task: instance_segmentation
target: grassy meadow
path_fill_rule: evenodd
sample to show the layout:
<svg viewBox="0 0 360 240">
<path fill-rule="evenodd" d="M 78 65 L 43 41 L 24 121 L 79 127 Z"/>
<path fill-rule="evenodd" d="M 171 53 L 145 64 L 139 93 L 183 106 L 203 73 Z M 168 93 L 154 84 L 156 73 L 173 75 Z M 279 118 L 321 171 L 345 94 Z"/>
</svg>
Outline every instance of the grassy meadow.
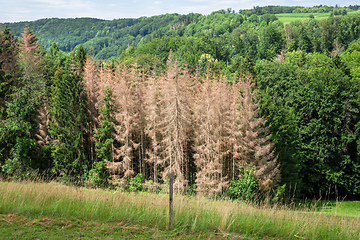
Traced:
<svg viewBox="0 0 360 240">
<path fill-rule="evenodd" d="M 296 21 L 302 21 L 306 19 L 309 19 L 311 15 L 313 15 L 315 19 L 319 20 L 327 18 L 330 16 L 330 13 L 282 13 L 280 14 L 275 14 L 282 23 L 288 23 Z M 348 14 L 359 14 L 360 12 L 358 11 L 350 11 L 352 12 L 348 12 Z"/>
<path fill-rule="evenodd" d="M 57 183 L 11 182 L 0 182 L 0 235 L 7 239 L 57 239 L 70 237 L 88 239 L 133 239 L 162 239 L 166 238 L 189 239 L 197 238 L 204 239 L 226 238 L 231 239 L 360 239 L 360 235 L 359 212 L 359 202 L 345 203 L 335 203 L 336 208 L 327 206 L 326 211 L 316 211 L 309 209 L 298 208 L 294 210 L 283 206 L 271 206 L 255 207 L 244 203 L 221 200 L 216 201 L 198 197 L 191 197 L 176 195 L 174 199 L 174 226 L 173 230 L 168 230 L 168 195 L 164 194 L 144 193 L 133 193 L 96 189 L 89 189 L 62 185 Z M 344 208 L 353 209 L 351 214 L 346 214 Z"/>
<path fill-rule="evenodd" d="M 326 213 L 333 214 L 341 216 L 350 216 L 359 217 L 360 215 L 360 201 L 340 201 L 336 202 L 328 202 L 326 207 L 325 207 L 323 211 Z"/>
</svg>

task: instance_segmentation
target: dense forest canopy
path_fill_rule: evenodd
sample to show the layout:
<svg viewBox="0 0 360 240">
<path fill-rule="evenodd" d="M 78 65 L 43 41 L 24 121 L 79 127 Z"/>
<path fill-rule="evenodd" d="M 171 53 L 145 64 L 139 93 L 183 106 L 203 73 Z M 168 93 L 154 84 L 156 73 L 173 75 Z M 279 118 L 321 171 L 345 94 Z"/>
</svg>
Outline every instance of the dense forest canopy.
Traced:
<svg viewBox="0 0 360 240">
<path fill-rule="evenodd" d="M 71 179 L 87 186 L 99 187 L 109 184 L 124 186 L 131 181 L 146 181 L 147 188 L 158 189 L 167 182 L 169 171 L 175 174 L 175 189 L 180 192 L 192 192 L 209 196 L 220 195 L 251 200 L 255 191 L 259 196 L 274 192 L 275 196 L 322 197 L 327 194 L 333 197 L 359 197 L 360 190 L 360 14 L 355 12 L 360 6 L 338 7 L 317 6 L 313 8 L 268 6 L 235 12 L 231 9 L 216 11 L 206 16 L 199 14 L 168 14 L 159 16 L 108 21 L 88 18 L 70 19 L 44 19 L 32 22 L 5 24 L 0 33 L 0 172 L 10 177 L 23 177 L 31 171 L 40 171 L 61 179 Z M 276 13 L 315 14 L 300 21 L 282 23 Z M 317 20 L 315 13 L 325 13 L 330 16 Z"/>
</svg>

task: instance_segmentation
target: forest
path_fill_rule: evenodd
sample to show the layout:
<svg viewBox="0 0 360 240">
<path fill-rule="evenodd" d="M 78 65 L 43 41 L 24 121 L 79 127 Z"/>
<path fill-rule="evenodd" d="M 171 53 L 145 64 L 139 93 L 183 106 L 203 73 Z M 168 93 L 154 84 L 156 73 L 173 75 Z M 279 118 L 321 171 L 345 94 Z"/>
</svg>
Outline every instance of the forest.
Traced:
<svg viewBox="0 0 360 240">
<path fill-rule="evenodd" d="M 239 48 L 234 51 L 228 46 L 238 46 L 242 44 L 245 48 L 252 44 L 254 49 L 259 37 L 260 30 L 271 21 L 275 23 L 276 28 L 281 31 L 285 31 L 281 17 L 285 14 L 289 14 L 293 17 L 306 15 L 307 20 L 323 19 L 324 17 L 349 15 L 356 14 L 359 9 L 360 5 L 344 7 L 320 5 L 312 7 L 295 7 L 277 6 L 253 7 L 253 9 L 235 11 L 230 8 L 223 10 L 216 11 L 208 15 L 193 13 L 183 15 L 177 14 L 171 14 L 133 19 L 121 19 L 107 20 L 87 18 L 63 19 L 55 18 L 45 19 L 29 22 L 0 23 L 0 28 L 9 27 L 14 34 L 19 38 L 25 26 L 30 26 L 32 30 L 37 36 L 41 45 L 47 49 L 56 43 L 60 50 L 68 53 L 81 45 L 85 46 L 87 51 L 98 60 L 117 59 L 120 54 L 125 53 L 129 46 L 135 47 L 148 44 L 154 40 L 166 37 L 181 37 L 182 41 L 176 45 L 183 45 L 185 41 L 194 44 L 190 40 L 200 40 L 201 44 L 195 45 L 192 51 L 197 51 L 209 53 L 216 59 L 223 61 L 229 61 L 239 52 Z M 329 51 L 328 47 L 315 50 L 320 52 Z M 310 20 L 306 28 L 314 27 Z M 248 54 L 253 57 L 254 50 L 250 50 Z M 243 43 L 238 42 L 239 38 L 245 38 Z M 198 61 L 200 56 L 194 52 L 195 57 Z M 337 36 L 330 36 L 331 42 Z M 222 45 L 227 45 L 226 49 L 221 49 Z M 189 53 L 179 53 L 182 57 Z M 320 33 L 316 32 L 311 35 L 313 37 Z M 159 47 L 156 51 L 165 51 Z"/>
<path fill-rule="evenodd" d="M 354 198 L 360 196 L 360 14 L 356 11 L 360 6 L 338 7 L 317 6 L 312 8 L 269 6 L 236 12 L 231 9 L 217 11 L 206 16 L 199 14 L 169 14 L 145 18 L 107 21 L 96 19 L 44 19 L 32 22 L 0 25 L 0 173 L 8 178 L 24 178 L 34 171 L 64 181 L 72 181 L 86 187 L 106 187 L 110 185 L 125 189 L 159 191 L 167 186 L 169 173 L 175 174 L 175 190 L 180 193 L 237 198 L 252 200 L 270 195 L 276 198 L 296 197 L 323 198 Z M 282 23 L 275 14 L 301 12 L 315 15 L 300 21 Z M 315 18 L 318 12 L 329 12 L 329 17 L 322 19 Z"/>
</svg>

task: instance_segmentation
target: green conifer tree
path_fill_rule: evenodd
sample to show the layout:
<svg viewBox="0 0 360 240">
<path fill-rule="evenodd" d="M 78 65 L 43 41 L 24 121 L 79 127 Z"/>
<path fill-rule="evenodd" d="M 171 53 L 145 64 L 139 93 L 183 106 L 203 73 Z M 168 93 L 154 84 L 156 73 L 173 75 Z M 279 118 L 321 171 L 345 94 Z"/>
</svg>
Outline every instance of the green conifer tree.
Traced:
<svg viewBox="0 0 360 240">
<path fill-rule="evenodd" d="M 104 186 L 107 182 L 109 175 L 106 170 L 106 163 L 112 161 L 112 145 L 114 141 L 113 134 L 115 131 L 113 124 L 114 105 L 112 103 L 112 92 L 110 88 L 105 89 L 106 94 L 103 100 L 104 104 L 101 110 L 101 127 L 94 130 L 94 138 L 99 141 L 95 143 L 98 160 L 93 165 L 93 167 L 90 171 L 90 175 L 89 180 L 92 185 L 97 186 Z"/>
<path fill-rule="evenodd" d="M 6 119 L 7 112 L 6 109 L 6 103 L 10 101 L 11 97 L 14 87 L 15 73 L 17 66 L 16 62 L 17 60 L 17 56 L 16 51 L 18 46 L 14 36 L 10 32 L 9 28 L 6 27 L 3 31 L 0 31 L 0 123 Z M 4 159 L 9 158 L 9 150 L 12 146 L 8 146 L 6 139 L 8 137 L 4 134 L 0 134 L 0 166 L 4 164 Z M 4 124 L 0 124 L 0 128 L 1 130 L 3 125 L 4 128 Z"/>
<path fill-rule="evenodd" d="M 309 53 L 310 52 L 312 52 L 312 44 L 310 38 L 309 38 L 305 29 L 304 26 L 301 26 L 299 32 L 298 42 L 299 50 Z"/>
<path fill-rule="evenodd" d="M 50 106 L 49 111 L 53 121 L 50 125 L 50 130 L 49 130 L 52 141 L 52 156 L 54 160 L 54 172 L 62 176 L 66 176 L 81 177 L 88 164 L 85 160 L 86 158 L 84 152 L 84 131 L 83 126 L 86 121 L 84 112 L 86 99 L 83 90 L 83 84 L 80 70 L 76 69 L 72 69 L 77 63 L 73 60 L 66 64 L 66 68 L 57 70 L 52 80 Z"/>
</svg>

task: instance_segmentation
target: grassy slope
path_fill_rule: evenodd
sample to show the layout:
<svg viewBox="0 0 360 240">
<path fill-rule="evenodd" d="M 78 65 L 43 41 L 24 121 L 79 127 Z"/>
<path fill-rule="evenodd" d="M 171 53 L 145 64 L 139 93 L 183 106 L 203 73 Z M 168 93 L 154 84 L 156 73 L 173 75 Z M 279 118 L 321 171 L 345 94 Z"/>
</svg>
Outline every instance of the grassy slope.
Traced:
<svg viewBox="0 0 360 240">
<path fill-rule="evenodd" d="M 330 13 L 284 13 L 280 14 L 275 14 L 282 23 L 288 23 L 296 21 L 301 21 L 305 19 L 309 19 L 311 14 L 312 15 L 313 15 L 316 20 L 319 20 L 327 18 L 330 16 Z M 348 12 L 348 14 L 359 14 L 360 12 L 360 11 L 351 11 L 353 12 Z"/>
<path fill-rule="evenodd" d="M 125 234 L 137 234 L 142 238 L 149 238 L 158 234 L 160 238 L 171 237 L 182 238 L 193 237 L 208 238 L 222 237 L 228 234 L 235 236 L 249 236 L 253 238 L 296 239 L 300 238 L 311 239 L 360 239 L 360 227 L 358 223 L 359 217 L 340 216 L 308 211 L 292 211 L 285 208 L 256 208 L 240 203 L 224 201 L 213 201 L 200 198 L 176 196 L 174 204 L 174 230 L 167 232 L 168 210 L 168 196 L 164 194 L 137 193 L 124 193 L 112 191 L 94 190 L 63 186 L 58 184 L 32 183 L 16 183 L 0 182 L 0 230 L 0 235 L 7 236 L 11 239 L 14 234 L 26 234 L 23 236 L 31 236 L 35 233 L 48 232 L 43 236 L 52 235 L 55 239 L 62 234 L 66 236 L 81 234 L 90 238 L 102 238 L 101 234 L 102 228 L 111 229 L 104 232 L 104 238 L 121 238 L 124 230 Z M 10 231 L 2 226 L 13 226 Z M 62 233 L 56 233 L 58 229 L 65 229 Z M 10 221 L 14 215 L 14 224 Z M 130 231 L 127 226 L 134 228 Z M 43 235 L 39 235 L 40 240 Z"/>
</svg>

